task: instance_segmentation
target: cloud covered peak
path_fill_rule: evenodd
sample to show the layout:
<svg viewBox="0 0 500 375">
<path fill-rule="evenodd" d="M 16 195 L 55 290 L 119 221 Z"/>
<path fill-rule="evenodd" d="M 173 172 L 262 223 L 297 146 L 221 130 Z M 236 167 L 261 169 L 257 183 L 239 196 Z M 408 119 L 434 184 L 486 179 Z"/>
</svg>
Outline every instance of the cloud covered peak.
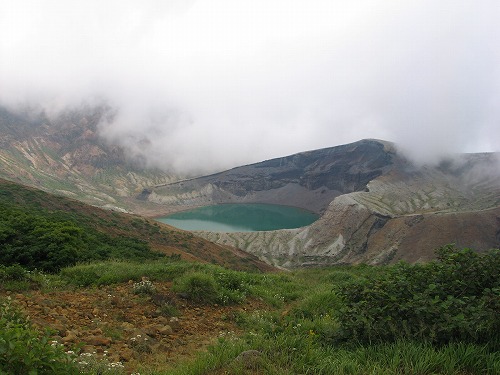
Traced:
<svg viewBox="0 0 500 375">
<path fill-rule="evenodd" d="M 500 37 L 500 4 L 494 0 L 434 1 L 404 2 L 392 0 L 319 1 L 312 3 L 304 0 L 204 1 L 103 1 L 17 0 L 0 3 L 0 101 L 13 107 L 30 101 L 53 111 L 91 101 L 105 101 L 117 111 L 112 121 L 102 125 L 103 135 L 135 152 L 144 154 L 152 165 L 178 170 L 210 171 L 316 148 L 326 147 L 365 138 L 387 139 L 396 142 L 416 161 L 431 162 L 447 153 L 500 150 L 500 50 L 497 45 Z"/>
</svg>

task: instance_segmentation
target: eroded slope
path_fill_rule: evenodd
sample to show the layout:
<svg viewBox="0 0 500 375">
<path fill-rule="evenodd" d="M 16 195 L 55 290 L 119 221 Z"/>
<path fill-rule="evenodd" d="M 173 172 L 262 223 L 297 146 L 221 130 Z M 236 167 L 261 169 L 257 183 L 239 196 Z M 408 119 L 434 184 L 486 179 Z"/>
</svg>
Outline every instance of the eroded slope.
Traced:
<svg viewBox="0 0 500 375">
<path fill-rule="evenodd" d="M 310 206 L 307 200 L 321 189 L 325 193 L 323 203 L 332 198 L 328 205 L 319 209 L 323 214 L 320 219 L 308 227 L 292 230 L 246 233 L 221 233 L 201 232 L 197 234 L 211 241 L 235 246 L 257 255 L 268 263 L 283 267 L 320 266 L 332 264 L 365 262 L 379 264 L 405 260 L 412 262 L 432 259 L 436 248 L 452 242 L 461 247 L 472 247 L 480 251 L 500 246 L 500 179 L 499 158 L 497 154 L 479 154 L 461 155 L 443 162 L 437 167 L 417 167 L 400 155 L 386 142 L 367 140 L 336 149 L 316 161 L 316 171 L 328 171 L 331 185 L 319 174 L 315 176 L 309 174 L 309 184 L 300 185 L 300 180 L 293 181 L 295 195 L 279 194 L 290 180 L 281 180 L 269 185 L 277 187 L 262 191 L 249 190 L 246 194 L 221 194 L 214 186 L 244 186 L 251 178 L 242 172 L 257 169 L 259 165 L 240 168 L 200 180 L 189 181 L 190 195 L 174 194 L 167 197 L 175 204 L 205 204 L 212 202 L 224 203 L 228 201 L 257 201 L 263 197 L 278 198 L 262 200 L 269 203 L 289 204 L 318 210 L 318 206 Z M 329 155 L 335 155 L 344 169 L 339 174 L 319 164 L 326 161 Z M 386 154 L 374 159 L 387 161 L 382 164 L 362 162 L 378 154 L 365 152 L 368 148 Z M 269 174 L 258 178 L 271 180 L 278 174 Z M 167 192 L 173 187 L 167 186 L 162 192 Z M 199 191 L 193 186 L 203 186 Z M 274 160 L 273 166 L 281 166 Z M 223 181 L 230 177 L 235 181 Z M 179 190 L 181 184 L 174 184 Z M 370 172 L 372 165 L 377 167 Z"/>
<path fill-rule="evenodd" d="M 49 117 L 44 112 L 33 109 L 22 111 L 13 111 L 0 107 L 0 177 L 30 185 L 52 192 L 69 196 L 100 206 L 138 212 L 147 211 L 147 204 L 135 205 L 135 200 L 129 198 L 139 193 L 144 187 L 174 181 L 178 177 L 158 170 L 146 169 L 141 162 L 128 157 L 123 149 L 107 142 L 100 136 L 99 127 L 108 117 L 113 116 L 112 110 L 105 106 L 84 106 L 80 108 L 68 110 Z"/>
</svg>

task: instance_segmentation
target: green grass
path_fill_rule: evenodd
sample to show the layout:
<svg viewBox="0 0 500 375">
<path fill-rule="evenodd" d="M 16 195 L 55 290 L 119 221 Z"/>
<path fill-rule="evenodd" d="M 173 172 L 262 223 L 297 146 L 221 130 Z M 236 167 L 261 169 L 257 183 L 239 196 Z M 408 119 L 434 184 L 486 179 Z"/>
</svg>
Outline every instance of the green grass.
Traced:
<svg viewBox="0 0 500 375">
<path fill-rule="evenodd" d="M 274 308 L 280 308 L 297 299 L 306 292 L 307 286 L 292 275 L 287 273 L 266 274 L 258 273 L 233 271 L 216 265 L 188 262 L 166 257 L 158 260 L 138 262 L 118 260 L 97 262 L 82 264 L 62 269 L 59 275 L 60 280 L 68 284 L 79 287 L 100 286 L 126 282 L 130 280 L 139 281 L 145 276 L 152 281 L 174 281 L 174 290 L 192 297 L 193 301 L 212 303 L 216 302 L 224 305 L 243 302 L 248 297 L 260 299 Z M 196 291 L 188 288 L 188 281 L 196 276 L 212 281 L 215 295 L 208 301 L 198 300 Z"/>
<path fill-rule="evenodd" d="M 204 266 L 202 264 L 179 261 L 172 262 L 168 259 L 162 259 L 157 261 L 141 262 L 126 261 L 122 260 L 106 261 L 96 263 L 82 264 L 62 269 L 59 276 L 68 283 L 79 287 L 108 285 L 130 281 L 128 280 L 140 281 L 143 276 L 147 276 L 152 281 L 170 281 L 182 275 L 190 270 L 194 270 Z"/>
<path fill-rule="evenodd" d="M 258 298 L 267 303 L 268 307 L 255 311 L 236 313 L 229 318 L 237 323 L 244 333 L 239 336 L 222 334 L 217 343 L 191 361 L 167 368 L 144 365 L 139 371 L 143 374 L 349 374 L 500 374 L 500 347 L 496 333 L 491 331 L 490 342 L 467 342 L 454 339 L 448 342 L 437 344 L 418 336 L 373 343 L 350 340 L 341 342 L 337 339 L 343 323 L 338 319 L 338 313 L 346 302 L 338 292 L 339 288 L 347 289 L 352 285 L 360 284 L 370 286 L 377 280 L 390 280 L 397 267 L 346 266 L 321 269 L 310 269 L 271 275 L 252 275 L 249 282 L 245 273 L 236 273 L 229 278 L 236 278 L 245 283 L 247 298 Z M 463 264 L 473 264 L 480 260 L 467 251 L 452 252 L 444 254 L 458 260 Z M 260 353 L 249 369 L 236 357 L 245 350 L 255 350 Z M 498 283 L 498 275 L 493 274 L 490 283 Z M 442 262 L 449 265 L 449 259 Z M 420 272 L 419 265 L 414 272 Z"/>
<path fill-rule="evenodd" d="M 442 284 L 440 290 L 450 294 L 458 287 L 457 299 L 465 294 L 492 297 L 471 312 L 486 314 L 496 302 L 499 278 L 494 261 L 498 261 L 497 252 L 479 256 L 469 251 L 446 247 L 439 262 L 427 265 L 368 266 L 343 266 L 267 274 L 235 271 L 210 264 L 192 263 L 170 258 L 139 262 L 119 260 L 97 262 L 64 268 L 59 274 L 47 276 L 39 272 L 28 272 L 18 266 L 2 267 L 0 274 L 2 280 L 21 289 L 38 284 L 46 287 L 66 285 L 73 287 L 93 287 L 140 280 L 146 276 L 151 282 L 172 281 L 175 289 L 200 304 L 237 304 L 249 300 L 254 302 L 254 309 L 234 311 L 224 318 L 239 326 L 238 335 L 231 332 L 221 332 L 217 341 L 206 351 L 187 361 L 173 365 L 153 359 L 141 364 L 137 370 L 141 374 L 343 374 L 500 374 L 500 356 L 498 334 L 493 331 L 479 342 L 461 340 L 460 334 L 446 342 L 434 342 L 418 335 L 411 337 L 403 336 L 370 342 L 345 338 L 341 333 L 351 321 L 343 321 L 338 315 L 351 301 L 344 294 L 362 295 L 361 290 L 369 296 L 378 296 L 383 303 L 380 307 L 373 302 L 374 314 L 378 314 L 395 295 L 390 293 L 403 293 L 407 286 L 413 293 L 418 287 L 429 293 L 435 291 L 430 277 L 438 278 Z M 351 305 L 350 313 L 370 314 L 370 306 L 362 300 Z M 259 351 L 251 362 L 238 360 L 238 355 L 247 350 Z M 213 292 L 207 300 L 197 298 L 197 293 L 207 293 L 207 287 Z M 396 305 L 410 303 L 398 294 Z M 164 315 L 172 315 L 171 307 L 166 305 Z M 120 332 L 115 331 L 107 333 L 116 338 L 120 338 Z M 493 328 L 498 322 L 498 318 L 483 315 L 492 319 Z M 358 302 L 363 306 L 362 310 L 352 310 Z M 378 285 L 386 285 L 378 291 Z"/>
<path fill-rule="evenodd" d="M 332 317 L 326 316 L 309 319 L 283 319 L 280 314 L 260 311 L 253 313 L 239 321 L 247 333 L 241 337 L 223 337 L 206 352 L 199 355 L 195 360 L 166 369 L 153 371 L 145 366 L 140 371 L 141 373 L 170 374 L 175 375 L 224 373 L 233 374 L 411 374 L 498 374 L 500 370 L 500 352 L 489 349 L 487 345 L 479 345 L 456 342 L 441 346 L 436 346 L 426 343 L 403 340 L 395 342 L 370 345 L 353 344 L 349 345 L 331 345 L 324 342 L 325 335 L 335 329 L 336 323 Z M 240 353 L 247 350 L 258 350 L 260 356 L 252 369 L 247 369 L 236 359 Z"/>
</svg>

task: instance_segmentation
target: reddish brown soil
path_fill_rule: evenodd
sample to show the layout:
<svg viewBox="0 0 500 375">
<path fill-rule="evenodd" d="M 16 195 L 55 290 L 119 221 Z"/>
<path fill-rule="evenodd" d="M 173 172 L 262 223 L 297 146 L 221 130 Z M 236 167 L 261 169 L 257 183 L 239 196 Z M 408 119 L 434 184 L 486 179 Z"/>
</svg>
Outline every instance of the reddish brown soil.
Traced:
<svg viewBox="0 0 500 375">
<path fill-rule="evenodd" d="M 81 352 L 94 353 L 98 356 L 106 356 L 112 362 L 122 361 L 129 372 L 135 371 L 139 363 L 149 363 L 161 356 L 163 365 L 177 362 L 187 357 L 191 357 L 198 351 L 204 349 L 222 335 L 237 333 L 238 329 L 234 322 L 233 316 L 248 309 L 253 310 L 259 308 L 260 303 L 255 301 L 236 306 L 201 306 L 180 298 L 171 291 L 169 283 L 154 282 L 158 292 L 154 296 L 134 295 L 132 283 L 104 287 L 97 289 L 79 289 L 72 291 L 54 291 L 50 292 L 30 291 L 23 294 L 11 294 L 12 298 L 25 312 L 36 327 L 54 329 L 54 340 L 64 344 L 68 351 L 80 344 Z M 171 318 L 158 306 L 165 303 L 175 306 L 178 312 L 177 317 Z"/>
</svg>

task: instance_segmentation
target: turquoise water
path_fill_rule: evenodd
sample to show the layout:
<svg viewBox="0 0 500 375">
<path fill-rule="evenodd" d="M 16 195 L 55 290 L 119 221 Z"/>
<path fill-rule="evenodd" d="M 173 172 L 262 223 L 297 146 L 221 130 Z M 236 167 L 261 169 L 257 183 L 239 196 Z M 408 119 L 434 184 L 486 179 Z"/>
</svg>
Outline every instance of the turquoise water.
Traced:
<svg viewBox="0 0 500 375">
<path fill-rule="evenodd" d="M 308 225 L 318 219 L 318 215 L 306 210 L 294 207 L 265 204 L 221 204 L 223 205 L 207 206 L 181 212 L 158 218 L 156 220 L 184 230 L 199 230 L 219 232 L 237 232 L 268 231 L 272 230 L 296 228 Z"/>
</svg>

